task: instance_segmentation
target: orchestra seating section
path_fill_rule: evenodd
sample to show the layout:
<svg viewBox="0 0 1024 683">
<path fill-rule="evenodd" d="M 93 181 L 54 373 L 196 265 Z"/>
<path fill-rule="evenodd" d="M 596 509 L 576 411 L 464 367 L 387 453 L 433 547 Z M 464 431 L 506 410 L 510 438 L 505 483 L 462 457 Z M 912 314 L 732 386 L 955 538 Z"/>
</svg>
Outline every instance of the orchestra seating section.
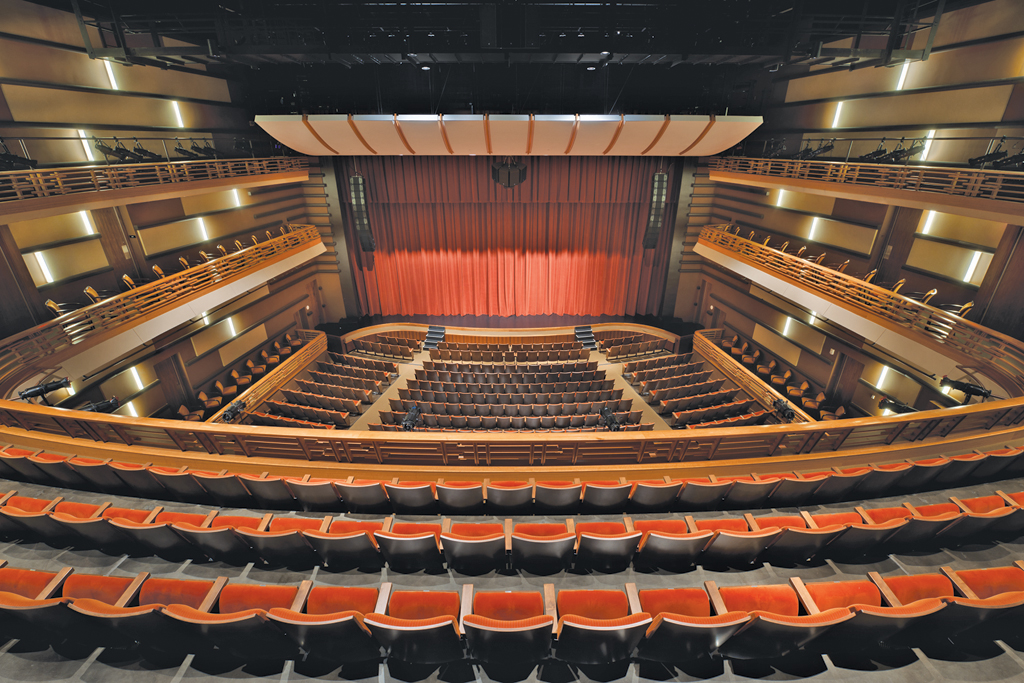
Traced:
<svg viewBox="0 0 1024 683">
<path fill-rule="evenodd" d="M 810 383 L 786 364 L 775 357 L 769 357 L 768 352 L 754 347 L 752 342 L 744 340 L 736 334 L 729 338 L 722 339 L 720 344 L 733 360 L 757 376 L 760 381 L 774 390 L 796 405 L 813 418 L 820 420 L 830 420 L 841 419 L 848 415 L 844 406 L 828 406 L 829 400 L 824 392 Z"/>
<path fill-rule="evenodd" d="M 254 410 L 248 413 L 251 423 L 261 425 L 302 428 L 341 429 L 348 428 L 361 414 L 365 412 L 399 373 L 397 363 L 363 358 L 356 355 L 327 352 L 325 359 L 317 360 Z"/>
</svg>

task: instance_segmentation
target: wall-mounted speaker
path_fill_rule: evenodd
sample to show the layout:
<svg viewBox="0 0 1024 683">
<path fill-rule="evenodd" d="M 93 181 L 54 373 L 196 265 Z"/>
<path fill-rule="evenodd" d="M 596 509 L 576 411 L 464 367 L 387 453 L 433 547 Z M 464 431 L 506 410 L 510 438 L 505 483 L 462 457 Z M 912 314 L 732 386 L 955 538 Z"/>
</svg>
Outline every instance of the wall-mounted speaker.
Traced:
<svg viewBox="0 0 1024 683">
<path fill-rule="evenodd" d="M 375 242 L 370 227 L 366 197 L 365 179 L 360 175 L 356 174 L 349 177 L 350 194 L 354 227 L 362 251 L 375 251 Z"/>
<path fill-rule="evenodd" d="M 662 172 L 654 173 L 652 187 L 652 197 L 646 229 L 643 239 L 643 249 L 653 249 L 657 245 L 664 222 L 668 189 L 668 175 Z"/>
<path fill-rule="evenodd" d="M 525 181 L 527 173 L 527 167 L 525 163 L 515 161 L 510 158 L 492 163 L 492 180 L 506 188 L 511 188 L 517 186 Z"/>
</svg>

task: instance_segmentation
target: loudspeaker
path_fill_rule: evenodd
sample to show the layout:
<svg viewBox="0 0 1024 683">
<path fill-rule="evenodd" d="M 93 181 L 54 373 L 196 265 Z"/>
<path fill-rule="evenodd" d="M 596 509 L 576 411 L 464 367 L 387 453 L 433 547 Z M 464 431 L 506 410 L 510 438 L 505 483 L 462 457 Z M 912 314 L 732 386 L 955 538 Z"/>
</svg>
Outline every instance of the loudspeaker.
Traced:
<svg viewBox="0 0 1024 683">
<path fill-rule="evenodd" d="M 492 180 L 506 188 L 512 188 L 524 182 L 526 178 L 527 170 L 525 163 L 508 160 L 501 162 L 495 162 L 492 166 Z"/>
<path fill-rule="evenodd" d="M 643 239 L 643 249 L 652 249 L 656 247 L 664 221 L 668 188 L 668 177 L 666 173 L 659 172 L 654 174 L 653 179 L 652 197 L 646 230 Z"/>
<path fill-rule="evenodd" d="M 370 228 L 366 198 L 365 179 L 360 175 L 356 174 L 349 177 L 350 193 L 354 226 L 362 251 L 375 251 L 375 242 Z"/>
</svg>

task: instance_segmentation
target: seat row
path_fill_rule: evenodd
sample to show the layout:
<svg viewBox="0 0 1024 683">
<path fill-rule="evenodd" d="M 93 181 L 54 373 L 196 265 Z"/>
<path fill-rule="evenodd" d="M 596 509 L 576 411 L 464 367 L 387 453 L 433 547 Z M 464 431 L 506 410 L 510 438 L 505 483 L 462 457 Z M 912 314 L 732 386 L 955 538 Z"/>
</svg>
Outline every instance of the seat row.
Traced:
<svg viewBox="0 0 1024 683">
<path fill-rule="evenodd" d="M 694 424 L 686 424 L 687 429 L 715 428 L 720 427 L 732 427 L 756 425 L 760 425 L 766 420 L 769 413 L 763 410 L 759 410 L 752 413 L 748 413 L 731 417 Z"/>
<path fill-rule="evenodd" d="M 414 351 L 409 346 L 401 344 L 391 344 L 368 341 L 361 339 L 351 340 L 353 350 L 364 353 L 405 360 L 412 360 Z"/>
<path fill-rule="evenodd" d="M 311 370 L 309 370 L 310 379 L 317 383 L 350 388 L 360 390 L 371 393 L 381 393 L 381 384 L 379 381 L 343 376 Z M 354 394 L 351 396 L 346 396 L 346 398 L 353 398 L 366 394 Z"/>
<path fill-rule="evenodd" d="M 425 334 L 413 333 L 414 336 L 396 335 L 383 334 L 379 333 L 374 335 L 373 341 L 389 344 L 399 345 L 403 345 L 416 350 L 420 349 L 425 339 Z"/>
<path fill-rule="evenodd" d="M 398 364 L 393 362 L 364 358 L 357 356 L 328 352 L 328 358 L 335 364 L 364 368 L 386 372 L 393 376 L 398 374 Z"/>
<path fill-rule="evenodd" d="M 465 428 L 453 426 L 462 422 L 452 415 L 447 422 L 452 427 L 445 427 L 445 416 L 435 416 L 433 421 L 428 415 L 422 422 L 425 426 L 416 425 L 415 431 L 432 432 L 485 433 L 494 430 L 504 430 L 514 432 L 526 432 L 531 434 L 544 433 L 586 433 L 608 430 L 605 426 L 570 426 L 562 428 L 557 426 L 566 422 L 557 417 L 553 422 L 545 418 L 540 418 L 540 427 L 536 428 L 530 427 L 530 422 L 525 418 L 491 418 L 485 417 L 478 420 L 467 416 Z M 366 427 L 371 431 L 405 431 L 401 425 L 391 424 L 369 423 Z M 655 423 L 641 423 L 637 424 L 626 424 L 621 426 L 622 431 L 653 431 Z M 572 425 L 580 425 L 578 418 L 574 417 L 570 419 Z M 547 424 L 554 424 L 554 427 L 546 427 Z M 438 426 L 429 426 L 436 422 Z M 473 426 L 479 421 L 479 427 Z"/>
<path fill-rule="evenodd" d="M 249 419 L 248 424 L 253 424 L 263 426 L 308 429 L 334 429 L 335 425 L 331 424 L 316 422 L 310 420 L 288 417 L 282 415 L 266 413 L 258 411 L 245 413 Z"/>
<path fill-rule="evenodd" d="M 519 384 L 577 382 L 601 380 L 606 380 L 606 370 L 576 370 L 561 372 L 538 372 L 510 373 L 506 376 L 499 375 L 502 384 Z M 438 371 L 422 369 L 415 369 L 414 374 L 415 379 L 422 381 L 434 381 L 460 383 L 474 383 L 479 379 L 480 373 Z"/>
<path fill-rule="evenodd" d="M 536 401 L 512 402 L 486 402 L 477 401 L 452 403 L 436 401 L 432 402 L 395 399 L 390 399 L 389 403 L 393 412 L 410 412 L 415 406 L 422 414 L 451 415 L 508 416 L 534 416 L 583 415 L 591 413 L 600 413 L 606 408 L 614 412 L 632 412 L 633 400 L 626 398 L 614 398 L 616 393 L 621 396 L 621 392 L 591 392 L 596 396 L 584 395 L 584 402 L 573 402 L 574 395 L 565 394 L 513 395 L 536 398 Z M 559 403 L 559 398 L 570 400 Z M 551 401 L 540 401 L 542 397 Z M 603 400 L 605 394 L 610 396 Z M 590 397 L 596 400 L 585 400 Z"/>
<path fill-rule="evenodd" d="M 331 425 L 342 428 L 346 428 L 355 420 L 354 415 L 350 420 L 350 413 L 304 405 L 298 405 L 286 402 L 267 400 L 261 405 L 265 410 L 269 410 L 271 415 L 279 415 L 312 422 Z"/>
<path fill-rule="evenodd" d="M 8 446 L 0 450 L 0 477 L 48 485 L 194 503 L 214 502 L 231 507 L 369 512 L 433 513 L 438 507 L 447 514 L 464 514 L 486 503 L 488 509 L 504 514 L 528 514 L 536 508 L 537 512 L 573 513 L 581 507 L 591 511 L 619 512 L 626 509 L 647 512 L 678 510 L 748 509 L 838 502 L 845 499 L 861 499 L 963 485 L 1024 475 L 1024 448 L 1010 448 L 881 464 L 814 471 L 680 479 L 592 481 L 585 486 L 578 481 L 452 481 L 441 483 L 338 479 L 317 479 L 195 470 L 62 455 Z M 595 500 L 602 493 L 600 506 Z"/>
<path fill-rule="evenodd" d="M 680 404 L 669 403 L 674 399 L 693 397 L 703 394 L 709 394 L 721 391 L 725 381 L 725 377 L 692 384 L 686 384 L 651 390 L 644 397 L 647 402 L 653 405 L 658 412 L 670 412 Z"/>
<path fill-rule="evenodd" d="M 360 414 L 370 407 L 352 399 L 339 398 L 331 395 L 286 389 L 280 390 L 286 402 L 299 405 L 315 407 L 356 415 Z"/>
<path fill-rule="evenodd" d="M 692 372 L 693 365 L 688 363 L 671 366 L 665 366 L 658 368 L 647 370 L 639 371 L 633 374 L 630 381 L 634 386 L 639 385 L 645 390 L 652 388 L 658 388 L 658 384 L 648 387 L 647 383 L 674 377 Z M 706 371 L 707 376 L 693 381 L 702 381 L 710 376 L 711 371 Z M 700 368 L 704 364 L 698 363 L 696 368 Z M 704 373 L 696 373 L 699 375 Z"/>
<path fill-rule="evenodd" d="M 644 380 L 633 382 L 634 386 L 639 383 L 641 394 L 646 395 L 653 391 L 703 382 L 710 378 L 712 371 L 704 369 L 703 362 L 689 364 L 664 368 L 647 372 L 661 373 L 659 376 Z"/>
<path fill-rule="evenodd" d="M 421 415 L 420 424 L 426 428 L 472 429 L 479 430 L 560 430 L 596 427 L 605 423 L 600 413 L 548 416 L 492 416 L 435 414 L 427 413 Z M 653 429 L 653 423 L 640 423 L 640 413 L 615 413 L 618 423 L 625 431 L 645 431 Z M 402 426 L 408 413 L 380 411 L 381 426 L 378 430 L 372 422 L 369 426 L 370 431 L 398 431 L 398 429 L 388 429 L 389 425 Z"/>
<path fill-rule="evenodd" d="M 628 381 L 632 381 L 632 377 L 636 372 L 659 368 L 666 366 L 687 364 L 692 360 L 693 353 L 685 353 L 683 354 L 672 354 L 660 356 L 653 358 L 627 362 L 623 366 L 622 376 Z"/>
<path fill-rule="evenodd" d="M 596 370 L 598 366 L 597 361 L 581 361 L 562 363 L 536 363 L 532 364 L 520 363 L 500 363 L 494 364 L 486 363 L 450 362 L 423 361 L 423 369 L 427 370 L 470 373 L 483 373 L 487 375 L 494 373 L 533 373 L 566 372 Z M 479 383 L 506 381 L 489 378 L 465 381 L 470 382 L 475 381 Z"/>
<path fill-rule="evenodd" d="M 365 368 L 356 367 L 324 361 L 318 361 L 317 366 L 320 372 L 347 377 L 373 380 L 378 382 L 383 386 L 387 386 L 390 382 L 391 374 L 385 371 Z"/>
<path fill-rule="evenodd" d="M 608 379 L 577 382 L 570 382 L 519 384 L 434 382 L 414 379 L 407 381 L 407 386 L 398 389 L 403 399 L 411 398 L 411 392 L 429 393 L 434 392 L 441 393 L 490 394 L 529 394 L 605 391 L 614 389 L 614 380 Z M 415 400 L 431 400 L 417 397 Z M 410 395 L 402 395 L 407 391 Z"/>
<path fill-rule="evenodd" d="M 749 399 L 740 400 L 689 409 L 672 413 L 674 427 L 679 428 L 693 426 L 705 422 L 718 422 L 723 418 L 728 418 L 745 414 L 752 406 L 756 405 L 756 401 Z"/>
<path fill-rule="evenodd" d="M 671 351 L 671 342 L 663 339 L 656 339 L 654 340 L 644 341 L 625 344 L 618 344 L 606 347 L 605 352 L 607 360 L 616 360 L 624 358 L 654 354 L 658 354 L 665 350 Z"/>
<path fill-rule="evenodd" d="M 685 396 L 661 401 L 653 408 L 660 414 L 673 414 L 677 412 L 683 412 L 698 408 L 732 402 L 741 392 L 737 389 L 720 389 L 699 394 Z M 714 382 L 723 382 L 723 380 L 717 380 Z M 712 387 L 717 386 L 712 383 Z"/>
<path fill-rule="evenodd" d="M 348 411 L 362 413 L 368 409 L 368 404 L 373 402 L 372 392 L 365 389 L 350 387 L 334 384 L 322 383 L 309 380 L 296 379 L 296 383 L 300 390 L 308 393 L 326 396 L 332 396 L 347 402 L 351 401 L 351 404 L 345 402 L 345 406 L 356 405 L 355 409 Z"/>
<path fill-rule="evenodd" d="M 437 349 L 480 351 L 511 351 L 515 352 L 532 351 L 550 351 L 582 349 L 583 343 L 576 341 L 534 343 L 506 343 L 502 342 L 488 343 L 477 343 L 444 341 L 437 345 Z"/>
<path fill-rule="evenodd" d="M 464 350 L 439 348 L 429 350 L 429 356 L 432 361 L 461 361 L 468 362 L 513 363 L 560 362 L 589 359 L 589 349 L 580 348 L 559 350 L 497 351 Z"/>
<path fill-rule="evenodd" d="M 991 538 L 1017 538 L 1024 529 L 1024 492 L 993 495 L 916 507 L 912 505 L 815 514 L 777 515 L 695 520 L 690 514 L 681 519 L 639 520 L 549 523 L 454 523 L 446 518 L 437 523 L 396 523 L 393 518 L 371 521 L 266 515 L 259 517 L 162 511 L 162 507 L 148 510 L 23 497 L 12 491 L 0 498 L 0 534 L 3 538 L 41 540 L 56 547 L 95 547 L 116 552 L 155 554 L 170 560 L 207 558 L 239 565 L 258 561 L 274 566 L 308 567 L 318 563 L 334 570 L 387 566 L 401 572 L 447 568 L 468 575 L 512 568 L 545 575 L 572 567 L 618 573 L 633 564 L 638 568 L 683 572 L 697 565 L 746 569 L 762 561 L 790 565 L 830 558 L 845 560 L 922 550 L 935 546 L 947 548 Z"/>
</svg>

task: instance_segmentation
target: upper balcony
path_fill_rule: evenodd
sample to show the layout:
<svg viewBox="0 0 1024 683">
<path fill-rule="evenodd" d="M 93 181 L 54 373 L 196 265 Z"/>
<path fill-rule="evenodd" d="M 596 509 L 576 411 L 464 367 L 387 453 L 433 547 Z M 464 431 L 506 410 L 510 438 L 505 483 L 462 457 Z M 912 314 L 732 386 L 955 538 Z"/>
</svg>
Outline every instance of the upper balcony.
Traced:
<svg viewBox="0 0 1024 683">
<path fill-rule="evenodd" d="M 0 173 L 0 222 L 23 221 L 72 211 L 100 208 L 139 201 L 149 201 L 207 193 L 221 189 L 292 183 L 308 180 L 308 165 L 305 157 L 270 157 L 264 158 L 203 160 L 40 169 Z"/>
<path fill-rule="evenodd" d="M 925 374 L 961 376 L 964 368 L 972 369 L 1001 387 L 1007 396 L 1024 396 L 1024 346 L 1019 341 L 945 311 L 927 305 L 829 268 L 751 241 L 728 230 L 729 225 L 704 227 L 694 249 L 696 253 L 809 310 L 818 318 L 839 325 Z"/>
<path fill-rule="evenodd" d="M 771 187 L 876 203 L 893 204 L 912 208 L 941 210 L 984 219 L 1018 224 L 1024 214 L 1024 173 L 1019 172 L 925 166 L 913 166 L 806 160 L 736 157 L 715 157 L 710 160 L 710 178 L 714 181 L 762 187 Z"/>
<path fill-rule="evenodd" d="M 42 375 L 65 375 L 77 379 L 165 333 L 309 261 L 326 250 L 316 226 L 294 226 L 279 236 L 154 281 L 86 307 L 65 314 L 54 320 L 11 336 L 0 342 L 0 395 L 6 396 L 17 387 Z"/>
</svg>

